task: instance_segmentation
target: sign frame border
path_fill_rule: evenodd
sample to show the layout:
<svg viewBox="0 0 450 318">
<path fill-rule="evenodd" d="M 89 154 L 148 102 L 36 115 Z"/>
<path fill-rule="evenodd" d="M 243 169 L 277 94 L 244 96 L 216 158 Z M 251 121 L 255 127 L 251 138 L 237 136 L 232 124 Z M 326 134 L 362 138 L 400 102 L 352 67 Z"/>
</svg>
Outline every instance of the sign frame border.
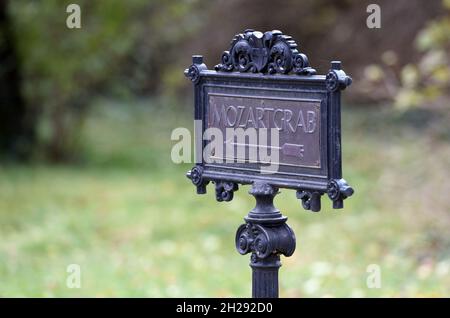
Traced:
<svg viewBox="0 0 450 318">
<path fill-rule="evenodd" d="M 320 197 L 326 193 L 333 203 L 333 208 L 342 208 L 344 199 L 352 195 L 353 190 L 342 177 L 341 110 L 341 91 L 351 84 L 352 80 L 341 68 L 341 61 L 331 61 L 331 68 L 326 75 L 316 75 L 316 71 L 310 67 L 306 55 L 298 52 L 295 46 L 292 50 L 290 42 L 290 55 L 280 57 L 291 63 L 283 63 L 292 67 L 278 68 L 274 60 L 279 61 L 280 56 L 273 56 L 272 52 L 275 47 L 282 45 L 287 45 L 285 36 L 278 31 L 271 31 L 263 34 L 252 30 L 247 30 L 242 34 L 236 35 L 232 42 L 230 51 L 225 51 L 222 56 L 222 64 L 216 65 L 215 70 L 209 70 L 203 62 L 203 57 L 199 55 L 194 55 L 192 64 L 184 73 L 194 83 L 194 119 L 202 121 L 201 131 L 196 131 L 196 135 L 201 132 L 200 140 L 196 136 L 195 149 L 196 156 L 202 159 L 186 174 L 197 188 L 197 194 L 206 194 L 206 185 L 210 182 L 215 183 L 216 197 L 217 201 L 229 201 L 233 199 L 233 193 L 239 189 L 238 185 L 252 184 L 256 181 L 261 181 L 276 188 L 285 188 L 297 190 L 297 198 L 302 200 L 302 205 L 306 210 L 317 211 L 321 209 Z M 302 174 L 302 179 L 285 179 L 269 174 L 251 174 L 239 172 L 234 168 L 221 163 L 221 168 L 214 167 L 210 164 L 204 162 L 203 152 L 206 142 L 201 138 L 206 127 L 207 86 L 218 86 L 210 83 L 218 83 L 223 87 L 231 87 L 226 83 L 241 83 L 247 86 L 234 86 L 234 89 L 260 89 L 265 92 L 270 92 L 270 86 L 274 88 L 282 86 L 293 89 L 301 87 L 309 94 L 317 94 L 326 96 L 321 103 L 321 125 L 320 142 L 326 141 L 326 155 L 320 148 L 320 158 L 322 163 L 326 163 L 326 175 L 310 177 Z M 261 56 L 261 51 L 267 46 L 267 60 L 252 58 L 252 50 L 245 51 L 246 60 L 241 58 L 242 54 L 242 47 L 250 43 L 255 46 L 260 43 L 257 53 Z M 291 71 L 295 71 L 296 75 L 287 75 Z M 266 41 L 257 42 L 261 38 Z M 269 36 L 272 42 L 267 42 Z M 287 50 L 281 50 L 286 54 Z"/>
</svg>

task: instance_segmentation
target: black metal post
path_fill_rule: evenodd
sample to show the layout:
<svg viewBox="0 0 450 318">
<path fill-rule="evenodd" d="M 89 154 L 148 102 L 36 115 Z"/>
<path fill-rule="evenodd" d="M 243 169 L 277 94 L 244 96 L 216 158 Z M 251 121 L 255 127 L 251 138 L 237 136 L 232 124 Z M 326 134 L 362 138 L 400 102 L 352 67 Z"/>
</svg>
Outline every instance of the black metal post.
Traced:
<svg viewBox="0 0 450 318">
<path fill-rule="evenodd" d="M 252 269 L 252 297 L 257 298 L 277 298 L 279 294 L 278 279 L 278 271 L 281 264 L 280 259 L 280 255 L 291 256 L 295 249 L 296 241 L 294 233 L 290 227 L 286 224 L 287 217 L 283 216 L 273 205 L 273 199 L 278 192 L 277 188 L 262 182 L 255 181 L 249 193 L 255 197 L 256 201 L 256 206 L 245 218 L 246 223 L 241 225 L 237 231 L 236 236 L 236 247 L 239 253 L 244 255 L 252 252 L 250 265 Z"/>
</svg>

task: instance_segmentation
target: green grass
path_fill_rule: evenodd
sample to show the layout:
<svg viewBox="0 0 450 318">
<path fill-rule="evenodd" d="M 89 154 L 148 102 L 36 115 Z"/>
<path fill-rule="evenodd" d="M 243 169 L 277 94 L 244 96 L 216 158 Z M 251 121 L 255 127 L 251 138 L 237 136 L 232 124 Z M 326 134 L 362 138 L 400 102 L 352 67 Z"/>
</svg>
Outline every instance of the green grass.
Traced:
<svg viewBox="0 0 450 318">
<path fill-rule="evenodd" d="M 10 165 L 0 167 L 0 296 L 74 296 L 105 297 L 110 296 L 177 297 L 250 296 L 250 283 L 249 257 L 239 255 L 234 249 L 234 233 L 254 203 L 243 186 L 231 203 L 216 203 L 211 186 L 207 195 L 199 196 L 184 175 L 190 165 L 174 165 L 170 159 L 170 132 L 174 127 L 183 126 L 191 127 L 191 111 L 175 112 L 171 103 L 144 101 L 131 106 L 102 102 L 96 107 L 80 135 L 84 143 L 82 155 L 87 159 L 81 165 L 57 166 L 38 164 L 28 166 Z M 349 108 L 343 114 L 344 176 L 357 191 L 346 203 L 343 211 L 332 210 L 328 199 L 324 197 L 322 213 L 304 212 L 293 191 L 283 190 L 276 200 L 276 205 L 286 215 L 297 236 L 297 250 L 291 258 L 283 258 L 280 279 L 281 297 L 360 296 L 386 297 L 409 296 L 450 296 L 450 195 L 450 142 L 447 115 L 429 116 L 427 112 L 414 111 L 401 115 L 388 108 Z M 67 266 L 74 263 L 81 266 L 81 289 L 66 288 Z M 381 269 L 381 289 L 369 289 L 366 285 L 368 264 L 378 264 Z"/>
</svg>

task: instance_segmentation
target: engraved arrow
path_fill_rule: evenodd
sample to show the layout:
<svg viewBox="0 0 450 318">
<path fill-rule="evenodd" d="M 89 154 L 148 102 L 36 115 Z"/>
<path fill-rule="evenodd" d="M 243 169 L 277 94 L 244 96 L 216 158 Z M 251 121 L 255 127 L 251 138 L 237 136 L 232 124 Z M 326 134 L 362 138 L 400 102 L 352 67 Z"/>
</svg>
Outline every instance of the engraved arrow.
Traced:
<svg viewBox="0 0 450 318">
<path fill-rule="evenodd" d="M 288 156 L 292 156 L 296 157 L 303 158 L 304 154 L 304 146 L 303 144 L 299 144 L 285 143 L 280 147 L 271 146 L 263 145 L 240 143 L 235 142 L 230 139 L 225 141 L 226 144 L 229 144 L 233 146 L 243 147 L 248 146 L 246 147 L 258 148 L 256 147 L 269 148 L 275 150 L 281 151 L 284 155 Z"/>
</svg>

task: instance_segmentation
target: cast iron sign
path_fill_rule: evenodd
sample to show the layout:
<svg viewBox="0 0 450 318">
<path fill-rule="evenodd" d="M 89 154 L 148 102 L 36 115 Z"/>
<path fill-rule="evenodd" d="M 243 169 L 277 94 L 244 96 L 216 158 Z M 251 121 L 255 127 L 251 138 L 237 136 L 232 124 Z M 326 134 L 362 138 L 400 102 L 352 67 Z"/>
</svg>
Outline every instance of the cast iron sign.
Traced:
<svg viewBox="0 0 450 318">
<path fill-rule="evenodd" d="M 199 194 L 206 193 L 206 184 L 214 182 L 217 201 L 230 201 L 239 184 L 252 184 L 251 192 L 258 201 L 268 196 L 272 199 L 280 187 L 297 190 L 297 195 L 305 209 L 315 211 L 321 210 L 321 196 L 326 193 L 333 203 L 333 208 L 342 208 L 344 199 L 352 195 L 353 190 L 342 177 L 341 158 L 341 124 L 340 119 L 341 91 L 351 84 L 351 79 L 341 68 L 341 62 L 331 61 L 331 68 L 326 75 L 317 75 L 316 70 L 310 67 L 306 55 L 299 52 L 296 41 L 278 31 L 260 32 L 252 30 L 247 30 L 233 38 L 230 48 L 222 54 L 221 63 L 215 66 L 215 70 L 208 70 L 201 56 L 193 56 L 193 63 L 184 73 L 194 83 L 195 99 L 195 118 L 200 124 L 197 135 L 203 135 L 209 130 L 223 137 L 215 147 L 210 147 L 207 139 L 197 136 L 196 141 L 197 164 L 187 174 L 197 188 Z M 295 249 L 295 238 L 292 231 L 285 223 L 285 219 L 274 207 L 269 215 L 258 210 L 258 205 L 246 219 L 246 224 L 237 231 L 236 244 L 238 251 L 243 254 L 251 252 L 255 278 L 255 265 L 273 255 L 283 254 L 289 256 Z M 257 249 L 263 235 L 266 252 Z M 254 288 L 254 296 L 276 296 L 272 294 L 258 293 Z M 279 246 L 269 245 L 272 239 L 278 240 Z M 281 230 L 271 234 L 266 232 L 277 228 Z M 280 235 L 287 239 L 284 243 L 279 239 Z M 269 210 L 274 206 L 268 203 Z"/>
</svg>

